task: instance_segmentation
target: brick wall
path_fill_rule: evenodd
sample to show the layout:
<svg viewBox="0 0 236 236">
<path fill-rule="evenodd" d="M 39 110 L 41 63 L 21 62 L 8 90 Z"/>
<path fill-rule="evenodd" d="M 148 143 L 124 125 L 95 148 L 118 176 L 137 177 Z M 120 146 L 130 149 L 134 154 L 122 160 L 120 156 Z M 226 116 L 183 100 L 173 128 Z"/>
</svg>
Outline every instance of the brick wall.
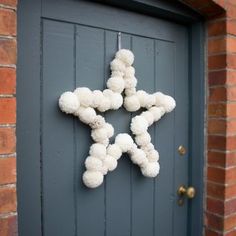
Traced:
<svg viewBox="0 0 236 236">
<path fill-rule="evenodd" d="M 16 150 L 15 123 L 16 123 L 16 100 L 15 96 L 16 80 L 16 0 L 0 0 L 0 236 L 10 236 L 17 235 L 16 204 Z"/>
<path fill-rule="evenodd" d="M 205 236 L 236 236 L 236 0 L 181 0 L 186 4 L 206 16 L 208 36 L 207 40 L 208 44 L 208 94 L 208 144 L 206 185 Z M 15 127 L 16 117 L 16 104 L 15 95 L 16 73 L 16 0 L 0 0 L 0 236 L 10 236 L 17 235 L 16 205 L 16 155 L 15 151 L 16 147 Z"/>
<path fill-rule="evenodd" d="M 206 194 L 205 199 L 206 203 L 205 216 L 205 232 L 206 236 L 236 236 L 236 0 L 182 0 L 188 5 L 206 16 L 208 39 L 207 37 L 208 75 L 208 118 L 207 122 L 208 126 L 208 132 L 207 134 L 208 144 L 206 186 Z"/>
</svg>

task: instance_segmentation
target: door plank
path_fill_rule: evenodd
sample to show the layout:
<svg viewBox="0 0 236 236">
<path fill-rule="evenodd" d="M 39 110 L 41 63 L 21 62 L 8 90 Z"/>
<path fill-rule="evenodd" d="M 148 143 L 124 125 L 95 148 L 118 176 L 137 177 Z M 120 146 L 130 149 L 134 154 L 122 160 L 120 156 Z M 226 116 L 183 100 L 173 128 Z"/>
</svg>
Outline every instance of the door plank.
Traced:
<svg viewBox="0 0 236 236">
<path fill-rule="evenodd" d="M 123 154 L 119 160 L 117 169 L 106 176 L 106 228 L 106 236 L 129 236 L 131 231 L 131 211 L 130 207 L 131 201 L 131 172 L 129 156 L 127 154 Z M 129 133 L 129 126 L 131 117 L 129 112 L 127 112 L 123 107 L 116 111 L 111 111 L 106 113 L 106 117 L 108 121 L 114 126 L 115 131 L 114 138 L 118 133 L 127 132 Z M 117 33 L 106 31 L 106 66 L 108 66 L 110 62 L 114 57 L 114 55 L 117 50 Z M 123 48 L 130 48 L 130 36 L 122 34 L 122 38 L 121 42 Z"/>
<path fill-rule="evenodd" d="M 133 235 L 137 236 L 148 235 L 153 235 L 154 209 L 154 178 L 144 178 L 138 166 L 132 166 L 132 183 L 133 181 L 132 196 L 133 201 L 132 204 L 132 231 Z M 134 66 L 136 70 L 136 76 L 138 80 L 137 88 L 145 91 L 152 94 L 155 90 L 155 79 L 154 50 L 154 40 L 141 37 L 133 36 L 132 39 L 132 50 L 135 56 L 135 61 Z M 148 131 L 152 137 L 152 143 L 155 139 L 154 134 L 154 126 L 150 127 Z M 139 111 L 137 114 L 141 112 Z M 142 226 L 145 225 L 145 227 Z"/>
<path fill-rule="evenodd" d="M 92 143 L 90 127 L 84 124 L 77 119 L 76 124 L 76 168 L 77 172 L 76 177 L 76 187 L 77 217 L 77 235 L 92 236 L 103 235 L 105 230 L 104 215 L 105 214 L 104 207 L 104 185 L 101 186 L 95 189 L 88 189 L 82 182 L 82 175 L 85 170 L 84 162 L 89 152 L 89 148 Z M 97 89 L 102 89 L 104 82 L 104 35 L 103 30 L 82 26 L 76 26 L 76 87 L 87 87 L 92 90 Z"/>
<path fill-rule="evenodd" d="M 157 235 L 162 235 L 164 231 L 166 235 L 173 235 L 173 209 L 175 202 L 174 198 L 175 194 L 173 182 L 174 180 L 174 173 L 175 169 L 174 160 L 174 138 L 173 134 L 175 129 L 174 122 L 174 116 L 175 110 L 169 114 L 167 114 L 158 122 L 156 130 L 156 141 L 155 146 L 159 150 L 160 158 L 160 174 L 156 180 L 155 205 L 156 219 L 155 226 L 155 230 Z M 155 47 L 157 57 L 156 60 L 156 88 L 157 90 L 170 95 L 174 97 L 174 53 L 174 44 L 172 43 L 156 40 L 156 49 Z M 180 231 L 178 235 L 184 235 Z"/>
<path fill-rule="evenodd" d="M 72 90 L 74 86 L 74 68 L 73 70 L 74 60 L 73 53 L 74 47 L 74 30 L 73 25 L 49 21 L 45 20 L 43 26 L 43 64 L 42 99 L 41 103 L 42 115 L 42 145 L 41 149 L 42 155 L 42 169 L 43 187 L 42 191 L 43 201 L 43 227 L 45 236 L 55 235 L 59 236 L 75 234 L 75 205 L 73 193 L 74 191 L 74 146 L 73 123 L 72 117 L 68 117 L 59 110 L 58 101 L 60 94 L 66 90 Z"/>
</svg>

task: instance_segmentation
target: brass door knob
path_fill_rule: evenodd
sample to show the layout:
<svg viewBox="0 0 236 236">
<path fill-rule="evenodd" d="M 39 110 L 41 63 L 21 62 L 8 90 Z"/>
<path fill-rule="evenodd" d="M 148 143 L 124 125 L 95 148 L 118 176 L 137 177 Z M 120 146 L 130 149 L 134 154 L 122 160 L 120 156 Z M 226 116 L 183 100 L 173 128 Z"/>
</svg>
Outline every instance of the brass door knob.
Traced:
<svg viewBox="0 0 236 236">
<path fill-rule="evenodd" d="M 178 195 L 181 196 L 186 196 L 190 199 L 194 198 L 196 194 L 196 192 L 195 188 L 191 186 L 189 187 L 188 188 L 183 185 L 181 186 L 180 186 L 177 192 Z"/>
</svg>

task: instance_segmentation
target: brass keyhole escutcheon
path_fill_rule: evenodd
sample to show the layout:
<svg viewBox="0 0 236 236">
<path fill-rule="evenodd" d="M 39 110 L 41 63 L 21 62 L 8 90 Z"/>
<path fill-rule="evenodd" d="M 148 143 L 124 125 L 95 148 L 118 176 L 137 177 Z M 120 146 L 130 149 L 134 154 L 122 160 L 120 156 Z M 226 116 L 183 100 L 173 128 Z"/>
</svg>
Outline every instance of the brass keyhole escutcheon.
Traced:
<svg viewBox="0 0 236 236">
<path fill-rule="evenodd" d="M 181 144 L 178 148 L 178 151 L 180 155 L 185 155 L 186 153 L 186 148 L 182 145 Z"/>
<path fill-rule="evenodd" d="M 196 195 L 196 191 L 194 187 L 190 186 L 191 187 L 186 187 L 183 185 L 182 185 L 178 188 L 177 193 L 178 197 L 179 195 L 178 201 L 178 205 L 181 206 L 182 206 L 184 202 L 184 198 L 187 197 L 189 199 L 193 199 Z"/>
</svg>

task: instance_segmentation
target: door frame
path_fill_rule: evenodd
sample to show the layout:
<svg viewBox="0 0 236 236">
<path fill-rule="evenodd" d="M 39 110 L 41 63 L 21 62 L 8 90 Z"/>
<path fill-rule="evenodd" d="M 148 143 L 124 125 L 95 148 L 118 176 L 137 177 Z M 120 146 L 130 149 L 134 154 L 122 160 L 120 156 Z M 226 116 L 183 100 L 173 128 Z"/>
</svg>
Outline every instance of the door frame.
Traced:
<svg viewBox="0 0 236 236">
<path fill-rule="evenodd" d="M 29 236 L 27 235 L 42 236 L 41 225 L 43 216 L 42 212 L 41 179 L 41 155 L 40 151 L 41 143 L 41 126 L 40 109 L 34 109 L 32 113 L 32 107 L 40 107 L 40 103 L 41 95 L 34 92 L 37 88 L 41 87 L 41 82 L 40 66 L 42 62 L 40 57 L 37 52 L 40 51 L 41 35 L 41 26 L 42 5 L 40 0 L 25 0 L 18 3 L 18 53 L 17 76 L 17 125 L 17 181 L 18 213 L 19 235 Z M 205 27 L 203 19 L 195 12 L 191 10 L 183 4 L 176 2 L 174 3 L 161 0 L 131 0 L 125 1 L 113 0 L 109 1 L 105 0 L 93 0 L 99 4 L 110 4 L 121 8 L 151 15 L 173 21 L 177 23 L 187 25 L 189 29 L 189 56 L 190 60 L 189 67 L 190 83 L 189 81 L 190 107 L 189 111 L 190 119 L 190 151 L 192 160 L 189 167 L 189 184 L 193 185 L 198 191 L 196 197 L 189 208 L 188 213 L 189 222 L 188 227 L 188 235 L 195 236 L 202 235 L 203 230 L 204 176 L 204 158 L 205 142 L 204 138 L 205 104 Z M 27 67 L 27 59 L 31 66 Z M 26 105 L 25 101 L 31 101 Z"/>
</svg>

